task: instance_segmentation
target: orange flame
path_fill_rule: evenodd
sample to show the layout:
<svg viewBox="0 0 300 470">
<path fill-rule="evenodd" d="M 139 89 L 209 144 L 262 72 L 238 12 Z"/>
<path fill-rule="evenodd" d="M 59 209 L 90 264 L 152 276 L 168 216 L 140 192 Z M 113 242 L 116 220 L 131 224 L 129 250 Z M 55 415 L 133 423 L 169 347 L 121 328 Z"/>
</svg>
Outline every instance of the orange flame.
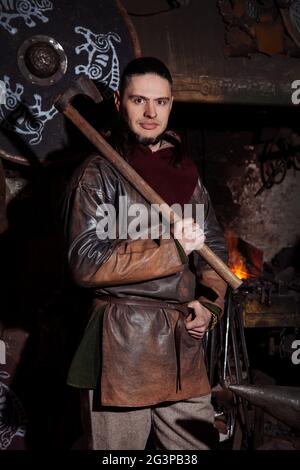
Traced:
<svg viewBox="0 0 300 470">
<path fill-rule="evenodd" d="M 246 270 L 245 264 L 244 263 L 242 259 L 239 259 L 237 263 L 232 266 L 231 267 L 231 271 L 240 279 L 246 279 L 250 277 Z"/>
<path fill-rule="evenodd" d="M 226 235 L 227 245 L 228 243 L 229 257 L 229 266 L 232 272 L 240 279 L 246 279 L 251 277 L 247 270 L 245 263 L 242 257 L 237 248 L 238 241 L 237 237 L 232 234 L 234 233 L 228 232 Z"/>
</svg>

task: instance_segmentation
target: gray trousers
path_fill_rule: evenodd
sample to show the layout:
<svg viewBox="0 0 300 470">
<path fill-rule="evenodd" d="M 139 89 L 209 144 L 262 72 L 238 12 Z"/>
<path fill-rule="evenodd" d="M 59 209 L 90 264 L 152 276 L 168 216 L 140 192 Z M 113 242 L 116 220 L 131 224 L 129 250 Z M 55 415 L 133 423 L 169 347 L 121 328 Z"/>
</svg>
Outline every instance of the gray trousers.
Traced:
<svg viewBox="0 0 300 470">
<path fill-rule="evenodd" d="M 93 410 L 93 391 L 83 391 L 82 396 L 84 430 L 88 449 L 99 450 L 144 450 L 151 430 L 152 429 L 156 450 L 208 450 L 215 446 L 218 439 L 218 434 L 213 425 L 214 421 L 214 412 L 211 402 L 211 394 L 178 402 L 157 405 L 144 408 L 113 408 L 103 407 L 96 411 Z"/>
</svg>

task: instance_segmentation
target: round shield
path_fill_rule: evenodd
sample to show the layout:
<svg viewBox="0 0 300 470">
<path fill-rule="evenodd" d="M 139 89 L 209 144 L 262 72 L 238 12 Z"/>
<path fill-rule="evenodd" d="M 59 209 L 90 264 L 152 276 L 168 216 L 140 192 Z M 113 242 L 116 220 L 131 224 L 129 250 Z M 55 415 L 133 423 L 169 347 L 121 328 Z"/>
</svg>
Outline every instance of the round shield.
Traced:
<svg viewBox="0 0 300 470">
<path fill-rule="evenodd" d="M 67 148 L 72 148 L 72 137 L 63 117 L 53 105 L 55 98 L 69 88 L 80 73 L 86 75 L 98 85 L 107 97 L 118 88 L 120 75 L 125 65 L 138 54 L 138 46 L 134 30 L 120 2 L 110 0 L 13 0 L 0 0 L 0 34 L 2 59 L 0 66 L 0 156 L 12 157 L 19 162 L 25 159 L 43 161 Z"/>
</svg>

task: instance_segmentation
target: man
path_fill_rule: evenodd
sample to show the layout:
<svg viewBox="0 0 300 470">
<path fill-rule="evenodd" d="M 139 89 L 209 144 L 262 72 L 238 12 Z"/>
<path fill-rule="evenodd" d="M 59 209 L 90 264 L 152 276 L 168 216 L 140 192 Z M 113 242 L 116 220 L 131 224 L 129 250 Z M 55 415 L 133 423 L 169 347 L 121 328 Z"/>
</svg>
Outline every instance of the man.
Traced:
<svg viewBox="0 0 300 470">
<path fill-rule="evenodd" d="M 168 204 L 178 203 L 181 207 L 186 203 L 204 205 L 204 230 L 190 217 L 175 225 L 174 237 L 164 237 L 161 232 L 155 237 L 131 237 L 130 230 L 126 239 L 120 236 L 103 237 L 101 218 L 103 204 L 115 208 L 119 219 L 123 216 L 119 197 L 126 197 L 126 210 L 139 203 L 148 208 L 147 202 L 114 168 L 98 154 L 85 161 L 76 180 L 69 223 L 69 262 L 72 275 L 78 284 L 90 290 L 94 299 L 93 309 L 81 343 L 70 368 L 68 384 L 95 391 L 85 410 L 85 421 L 90 447 L 94 449 L 144 449 L 152 425 L 156 449 L 209 449 L 207 438 L 213 426 L 214 414 L 210 399 L 210 389 L 205 368 L 201 341 L 206 331 L 216 323 L 222 313 L 226 284 L 194 251 L 201 248 L 206 235 L 206 243 L 226 261 L 226 248 L 207 193 L 199 178 L 194 163 L 185 157 L 182 146 L 176 135 L 166 130 L 173 101 L 171 76 L 165 65 L 156 58 L 137 58 L 125 68 L 115 100 L 120 116 L 120 125 L 111 142 L 122 155 Z M 201 296 L 196 299 L 196 279 Z"/>
</svg>

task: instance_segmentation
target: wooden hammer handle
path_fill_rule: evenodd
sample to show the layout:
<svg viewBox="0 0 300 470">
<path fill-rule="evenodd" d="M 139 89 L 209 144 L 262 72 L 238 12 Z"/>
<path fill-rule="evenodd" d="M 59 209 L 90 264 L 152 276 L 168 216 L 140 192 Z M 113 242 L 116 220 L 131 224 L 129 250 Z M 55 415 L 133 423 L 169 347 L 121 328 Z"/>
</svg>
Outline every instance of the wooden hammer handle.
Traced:
<svg viewBox="0 0 300 470">
<path fill-rule="evenodd" d="M 174 221 L 180 220 L 180 218 L 150 186 L 141 177 L 111 146 L 83 117 L 71 104 L 67 104 L 63 111 L 64 115 L 70 119 L 73 123 L 88 139 L 99 151 L 102 155 L 114 165 L 118 170 L 138 191 L 142 196 L 152 204 L 160 204 L 162 216 L 167 220 Z M 243 283 L 240 279 L 232 273 L 226 264 L 205 244 L 201 249 L 197 251 L 212 268 L 234 289 L 238 288 Z"/>
</svg>

